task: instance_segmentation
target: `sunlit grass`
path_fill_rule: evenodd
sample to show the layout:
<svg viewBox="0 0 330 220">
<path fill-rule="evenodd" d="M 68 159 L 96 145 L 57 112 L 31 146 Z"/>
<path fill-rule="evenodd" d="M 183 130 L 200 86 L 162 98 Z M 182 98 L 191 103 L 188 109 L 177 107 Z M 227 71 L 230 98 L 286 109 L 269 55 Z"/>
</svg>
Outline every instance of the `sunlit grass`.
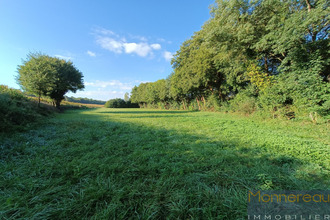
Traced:
<svg viewBox="0 0 330 220">
<path fill-rule="evenodd" d="M 329 189 L 330 182 L 329 135 L 326 127 L 317 125 L 274 121 L 261 121 L 254 119 L 218 113 L 132 109 L 100 109 L 77 111 L 70 111 L 44 122 L 37 128 L 28 132 L 4 136 L 0 138 L 0 218 L 29 218 L 36 219 L 59 218 L 82 219 L 86 218 L 99 219 L 128 218 L 139 219 L 206 219 L 210 218 L 227 219 L 243 219 L 246 215 L 247 192 L 251 189 Z"/>
</svg>

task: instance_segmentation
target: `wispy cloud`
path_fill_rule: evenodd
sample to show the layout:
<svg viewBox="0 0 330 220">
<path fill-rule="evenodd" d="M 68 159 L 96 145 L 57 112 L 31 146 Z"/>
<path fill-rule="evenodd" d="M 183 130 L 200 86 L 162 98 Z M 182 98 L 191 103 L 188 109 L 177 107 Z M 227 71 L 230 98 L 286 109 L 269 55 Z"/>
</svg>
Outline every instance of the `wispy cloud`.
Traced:
<svg viewBox="0 0 330 220">
<path fill-rule="evenodd" d="M 97 54 L 93 52 L 88 50 L 86 53 L 88 53 L 86 54 L 92 57 L 95 57 L 96 55 Z"/>
<path fill-rule="evenodd" d="M 103 90 L 105 91 L 99 90 L 90 90 L 86 91 L 78 91 L 75 93 L 70 93 L 66 94 L 69 96 L 80 97 L 85 97 L 94 99 L 99 100 L 107 101 L 111 99 L 118 98 L 124 98 L 124 96 L 125 92 L 113 90 Z"/>
<path fill-rule="evenodd" d="M 96 80 L 95 81 L 85 82 L 85 90 L 83 91 L 77 91 L 77 93 L 69 93 L 69 96 L 82 97 L 86 97 L 101 100 L 107 101 L 107 100 L 115 98 L 124 98 L 124 94 L 127 92 L 131 92 L 132 88 L 136 85 L 140 83 L 140 81 L 122 82 L 118 80 L 110 80 L 106 81 Z"/>
<path fill-rule="evenodd" d="M 96 35 L 97 34 L 107 35 L 111 36 L 111 35 L 119 37 L 119 36 L 114 33 L 113 31 L 109 30 L 106 29 L 101 27 L 96 27 L 98 28 L 94 28 L 93 31 Z"/>
<path fill-rule="evenodd" d="M 96 34 L 96 42 L 103 48 L 112 52 L 119 54 L 123 53 L 130 54 L 135 54 L 141 57 L 145 57 L 149 56 L 153 54 L 153 51 L 159 50 L 161 49 L 161 45 L 157 43 L 151 44 L 147 43 L 147 38 L 138 36 L 139 37 L 133 37 L 141 41 L 140 42 L 128 41 L 127 41 L 125 37 L 122 37 L 118 35 L 111 31 L 104 29 L 100 29 L 95 32 Z"/>
<path fill-rule="evenodd" d="M 132 39 L 136 39 L 143 42 L 147 42 L 148 40 L 148 38 L 143 36 L 140 36 L 129 34 L 129 37 Z"/>
<path fill-rule="evenodd" d="M 127 92 L 131 92 L 132 88 L 136 85 L 140 84 L 141 83 L 145 83 L 145 81 L 136 80 L 127 82 L 122 82 L 118 80 L 110 80 L 106 81 L 96 80 L 94 81 L 88 81 L 84 83 L 85 85 L 85 90 L 83 91 L 78 91 L 75 93 L 70 92 L 67 94 L 68 96 L 81 97 L 85 97 L 100 100 L 108 101 L 109 99 L 118 98 L 124 98 L 124 94 Z"/>
<path fill-rule="evenodd" d="M 73 58 L 69 56 L 58 55 L 54 55 L 55 57 L 66 60 L 72 60 Z"/>
<path fill-rule="evenodd" d="M 123 43 L 114 39 L 109 37 L 99 36 L 98 36 L 96 41 L 101 47 L 105 49 L 119 54 L 123 52 Z"/>
<path fill-rule="evenodd" d="M 111 87 L 112 89 L 127 90 L 131 90 L 133 88 L 133 84 L 131 83 L 123 83 L 118 80 L 103 81 L 95 80 L 97 81 L 89 82 L 85 82 L 85 85 L 88 86 L 100 88 L 106 88 Z"/>
<path fill-rule="evenodd" d="M 172 44 L 172 41 L 168 41 L 163 38 L 158 38 L 157 41 L 169 44 Z"/>
<path fill-rule="evenodd" d="M 163 57 L 164 57 L 166 61 L 171 61 L 173 57 L 173 53 L 169 52 L 170 51 L 166 51 L 163 53 Z"/>
</svg>

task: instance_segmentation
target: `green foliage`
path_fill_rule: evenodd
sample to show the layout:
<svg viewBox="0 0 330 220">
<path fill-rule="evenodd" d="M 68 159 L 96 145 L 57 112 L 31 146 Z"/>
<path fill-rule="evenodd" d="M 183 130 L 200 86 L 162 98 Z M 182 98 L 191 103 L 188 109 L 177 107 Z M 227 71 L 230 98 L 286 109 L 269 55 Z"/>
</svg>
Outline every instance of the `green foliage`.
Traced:
<svg viewBox="0 0 330 220">
<path fill-rule="evenodd" d="M 230 101 L 230 110 L 234 112 L 241 112 L 247 115 L 252 114 L 256 109 L 256 99 L 253 97 L 247 96 L 247 95 L 243 93 L 239 93 L 235 98 Z"/>
<path fill-rule="evenodd" d="M 39 105 L 40 103 L 40 96 L 47 96 L 54 100 L 57 107 L 60 107 L 60 103 L 64 98 L 64 96 L 68 91 L 75 92 L 84 88 L 83 81 L 83 76 L 81 72 L 74 66 L 72 62 L 63 60 L 53 57 L 39 53 L 31 53 L 27 56 L 27 60 L 23 60 L 23 64 L 18 66 L 18 73 L 17 80 L 19 84 L 20 84 L 24 91 L 37 95 L 39 98 Z"/>
<path fill-rule="evenodd" d="M 216 95 L 212 95 L 208 97 L 206 102 L 206 106 L 205 107 L 210 110 L 216 111 L 220 111 L 221 107 L 221 102 L 217 96 Z M 197 108 L 196 110 L 198 110 Z"/>
<path fill-rule="evenodd" d="M 129 93 L 127 91 L 124 96 L 124 101 L 126 101 L 126 102 L 130 100 L 129 95 Z"/>
<path fill-rule="evenodd" d="M 148 83 L 141 83 L 137 88 L 136 86 L 132 89 L 131 96 L 131 101 L 134 103 L 140 103 L 138 104 L 142 105 L 147 102 L 147 95 L 146 97 Z"/>
<path fill-rule="evenodd" d="M 264 92 L 265 90 L 271 86 L 272 80 L 272 76 L 268 76 L 268 74 L 262 72 L 260 67 L 252 63 L 247 67 L 247 73 L 246 73 L 250 80 L 251 84 L 256 86 L 260 92 Z"/>
<path fill-rule="evenodd" d="M 17 81 L 21 86 L 24 91 L 34 94 L 39 97 L 39 102 L 42 95 L 47 96 L 50 90 L 54 86 L 53 79 L 55 78 L 56 70 L 52 64 L 53 62 L 53 58 L 47 55 L 39 53 L 29 53 L 26 60 L 23 60 L 23 64 L 18 66 L 17 70 L 19 74 L 17 77 Z"/>
<path fill-rule="evenodd" d="M 273 117 L 283 116 L 291 119 L 297 116 L 307 116 L 311 114 L 316 114 L 325 118 L 329 117 L 329 110 L 330 54 L 329 24 L 330 8 L 327 0 L 311 1 L 307 0 L 289 1 L 264 0 L 260 1 L 232 0 L 217 0 L 211 9 L 211 19 L 205 23 L 200 31 L 195 32 L 193 36 L 183 43 L 172 59 L 173 72 L 165 82 L 165 99 L 158 98 L 159 90 L 155 83 L 142 84 L 132 90 L 132 100 L 144 106 L 153 107 L 159 102 L 167 103 L 176 102 L 184 109 L 195 109 L 196 103 L 199 110 L 219 109 L 219 107 L 246 113 L 250 113 L 256 110 L 261 111 Z M 213 100 L 216 96 L 218 101 Z"/>
<path fill-rule="evenodd" d="M 83 80 L 83 76 L 81 72 L 75 67 L 71 61 L 67 61 L 56 58 L 54 58 L 53 65 L 55 66 L 56 70 L 55 79 L 53 79 L 53 86 L 47 95 L 55 101 L 57 107 L 60 107 L 60 102 L 64 99 L 64 95 L 69 91 L 70 91 L 74 93 L 79 90 L 82 90 L 84 87 Z"/>
<path fill-rule="evenodd" d="M 326 116 L 330 114 L 329 109 L 330 91 L 330 87 L 329 83 L 323 81 L 319 75 L 311 74 L 311 71 L 302 71 L 297 76 L 296 72 L 285 75 L 287 76 L 281 75 L 276 78 L 276 83 L 265 91 L 265 93 L 259 96 L 260 106 L 267 111 L 275 114 L 284 116 L 293 113 L 297 116 L 305 116 L 312 112 L 315 112 L 322 116 Z"/>
<path fill-rule="evenodd" d="M 217 90 L 219 85 L 220 77 L 215 68 L 213 61 L 213 57 L 214 55 L 205 42 L 205 33 L 201 31 L 196 33 L 192 38 L 183 43 L 179 51 L 178 50 L 172 61 L 174 72 L 171 78 L 171 86 L 170 88 L 172 96 L 177 97 L 185 97 L 181 94 L 189 94 L 190 99 L 198 98 L 204 96 L 208 96 L 212 91 Z"/>
<path fill-rule="evenodd" d="M 111 219 L 246 219 L 247 195 L 249 189 L 288 190 L 328 190 L 330 184 L 329 131 L 326 126 L 278 121 L 262 121 L 228 114 L 207 112 L 169 111 L 138 109 L 100 109 L 77 111 L 68 111 L 46 120 L 36 128 L 20 133 L 9 135 L 0 135 L 0 184 L 1 188 L 0 205 L 0 219 L 67 219 Z"/>
<path fill-rule="evenodd" d="M 165 103 L 169 100 L 168 93 L 168 87 L 166 81 L 167 80 L 162 79 L 152 83 L 141 83 L 138 87 L 134 87 L 131 93 L 131 99 L 132 103 L 137 103 L 141 105 L 139 106 L 144 106 L 144 104 L 148 103 L 148 105 L 158 106 L 157 102 L 158 103 L 162 103 L 161 105 L 165 106 Z"/>
<path fill-rule="evenodd" d="M 36 104 L 31 101 L 19 90 L 8 88 L 8 86 L 0 85 L 0 132 L 8 132 L 19 129 L 20 130 L 22 129 L 30 123 L 42 118 L 42 116 L 50 114 L 50 110 L 42 109 L 37 108 Z"/>
<path fill-rule="evenodd" d="M 105 103 L 104 107 L 109 108 L 137 108 L 140 107 L 136 104 L 130 102 L 132 101 L 126 101 L 122 99 L 118 98 L 114 99 L 111 99 Z"/>
</svg>

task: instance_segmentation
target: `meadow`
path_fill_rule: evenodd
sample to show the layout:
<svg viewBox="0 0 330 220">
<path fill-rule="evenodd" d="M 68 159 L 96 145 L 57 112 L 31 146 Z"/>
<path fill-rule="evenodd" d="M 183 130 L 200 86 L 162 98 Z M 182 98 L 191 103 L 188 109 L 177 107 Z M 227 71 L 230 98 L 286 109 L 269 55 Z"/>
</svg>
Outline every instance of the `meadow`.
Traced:
<svg viewBox="0 0 330 220">
<path fill-rule="evenodd" d="M 306 122 L 294 122 L 275 120 L 263 120 L 224 113 L 133 109 L 98 109 L 70 110 L 39 122 L 24 131 L 8 134 L 0 133 L 0 219 L 169 219 L 245 219 L 247 210 L 247 192 L 253 189 L 329 189 L 330 183 L 330 135 L 327 125 L 317 125 Z"/>
</svg>

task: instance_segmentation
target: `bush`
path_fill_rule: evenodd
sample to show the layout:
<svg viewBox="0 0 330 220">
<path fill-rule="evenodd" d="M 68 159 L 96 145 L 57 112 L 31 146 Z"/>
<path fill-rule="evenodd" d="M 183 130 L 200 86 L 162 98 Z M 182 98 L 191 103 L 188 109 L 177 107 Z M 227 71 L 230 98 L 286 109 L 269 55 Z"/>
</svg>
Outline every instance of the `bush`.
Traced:
<svg viewBox="0 0 330 220">
<path fill-rule="evenodd" d="M 212 95 L 209 97 L 208 98 L 206 102 L 206 108 L 213 111 L 220 111 L 220 107 L 221 107 L 219 98 L 214 95 Z"/>
<path fill-rule="evenodd" d="M 229 109 L 234 112 L 241 112 L 247 115 L 251 114 L 256 111 L 257 103 L 256 98 L 247 94 L 243 92 L 241 92 L 236 95 L 234 99 L 233 99 L 229 102 L 230 106 L 230 108 Z"/>
<path fill-rule="evenodd" d="M 132 103 L 130 102 L 132 101 L 127 101 L 127 102 L 122 99 L 118 98 L 114 99 L 110 99 L 110 100 L 106 102 L 104 106 L 107 108 L 139 108 L 138 104 Z"/>
<path fill-rule="evenodd" d="M 329 83 L 323 82 L 319 76 L 311 74 L 305 71 L 299 71 L 300 75 L 296 74 L 287 74 L 285 77 L 281 76 L 277 77 L 277 82 L 272 86 L 265 90 L 265 92 L 259 95 L 259 106 L 266 112 L 272 115 L 274 118 L 279 117 L 285 117 L 290 119 L 294 117 L 307 117 L 312 113 L 325 117 L 330 114 L 330 87 Z"/>
</svg>

